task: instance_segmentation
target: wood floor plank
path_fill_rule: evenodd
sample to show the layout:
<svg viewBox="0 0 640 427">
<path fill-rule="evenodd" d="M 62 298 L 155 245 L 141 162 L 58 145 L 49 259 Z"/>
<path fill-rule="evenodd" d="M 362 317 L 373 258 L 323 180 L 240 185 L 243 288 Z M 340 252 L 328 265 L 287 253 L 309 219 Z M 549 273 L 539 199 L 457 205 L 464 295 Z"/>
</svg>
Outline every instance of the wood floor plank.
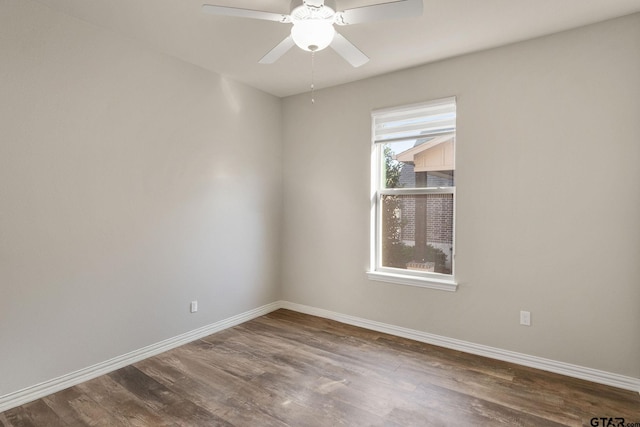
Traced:
<svg viewBox="0 0 640 427">
<path fill-rule="evenodd" d="M 229 423 L 200 406 L 176 393 L 133 366 L 129 366 L 109 374 L 110 377 L 143 402 L 166 421 L 178 426 L 206 426 L 210 425 L 229 426 Z"/>
<path fill-rule="evenodd" d="M 68 426 L 74 426 L 109 427 L 109 422 L 110 414 L 87 395 L 79 391 L 77 387 L 73 387 L 48 396 L 43 399 L 52 410 L 57 413 L 60 417 Z"/>
<path fill-rule="evenodd" d="M 55 412 L 50 409 L 42 399 L 41 399 L 28 403 L 22 406 L 6 412 L 5 414 L 11 426 L 17 427 L 46 426 L 57 427 L 65 426 L 65 424 Z"/>
<path fill-rule="evenodd" d="M 640 396 L 636 393 L 447 349 L 286 310 L 280 310 L 166 352 L 103 376 L 0 414 L 0 427 L 99 426 L 221 426 L 299 427 L 370 426 L 404 427 L 413 426 L 590 426 L 590 419 L 596 417 L 622 417 L 630 424 L 640 423 Z"/>
<path fill-rule="evenodd" d="M 167 426 L 172 425 L 156 413 L 148 406 L 116 382 L 109 375 L 105 375 L 76 386 L 82 392 L 89 396 L 110 414 L 110 419 L 115 424 L 123 426 Z"/>
<path fill-rule="evenodd" d="M 186 399 L 190 400 L 233 425 L 245 426 L 285 427 L 287 424 L 282 423 L 263 412 L 259 413 L 254 413 L 244 410 L 236 397 L 243 386 L 244 382 L 216 368 L 209 368 L 204 371 L 207 375 L 200 375 L 205 367 L 198 364 L 194 365 L 187 360 L 180 364 L 175 363 L 174 359 L 170 358 L 166 359 L 161 356 L 140 362 L 136 365 L 140 370 L 179 393 Z"/>
<path fill-rule="evenodd" d="M 429 384 L 424 384 L 419 387 L 415 397 L 420 402 L 418 406 L 426 409 L 432 416 L 436 416 L 444 421 L 456 418 L 465 425 L 490 425 L 494 424 L 503 425 L 518 425 L 547 427 L 555 427 L 563 425 L 581 425 L 580 421 L 577 417 L 567 416 L 561 422 L 541 416 L 531 414 L 525 411 L 498 403 L 494 399 L 490 400 L 475 397 L 465 393 L 444 388 Z"/>
</svg>

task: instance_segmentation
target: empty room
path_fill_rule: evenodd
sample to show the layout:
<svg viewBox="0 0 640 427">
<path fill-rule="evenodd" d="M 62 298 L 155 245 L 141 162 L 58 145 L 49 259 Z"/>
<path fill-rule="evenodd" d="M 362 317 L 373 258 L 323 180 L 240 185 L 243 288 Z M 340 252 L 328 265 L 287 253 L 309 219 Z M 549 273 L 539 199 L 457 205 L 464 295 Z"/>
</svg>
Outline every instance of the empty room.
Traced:
<svg viewBox="0 0 640 427">
<path fill-rule="evenodd" d="M 0 0 L 0 426 L 611 426 L 640 427 L 640 0 Z"/>
</svg>

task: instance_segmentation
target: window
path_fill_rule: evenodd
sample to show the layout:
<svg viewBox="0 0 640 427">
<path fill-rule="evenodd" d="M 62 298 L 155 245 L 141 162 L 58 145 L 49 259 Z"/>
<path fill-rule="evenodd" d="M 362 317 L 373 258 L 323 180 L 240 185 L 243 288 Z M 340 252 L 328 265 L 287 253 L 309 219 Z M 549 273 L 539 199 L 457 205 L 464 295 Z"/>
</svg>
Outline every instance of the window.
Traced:
<svg viewBox="0 0 640 427">
<path fill-rule="evenodd" d="M 422 104 L 375 111 L 371 114 L 373 123 L 371 246 L 371 266 L 368 274 L 370 279 L 447 290 L 456 290 L 454 278 L 455 204 L 455 146 L 456 112 L 455 98 L 447 98 Z"/>
</svg>

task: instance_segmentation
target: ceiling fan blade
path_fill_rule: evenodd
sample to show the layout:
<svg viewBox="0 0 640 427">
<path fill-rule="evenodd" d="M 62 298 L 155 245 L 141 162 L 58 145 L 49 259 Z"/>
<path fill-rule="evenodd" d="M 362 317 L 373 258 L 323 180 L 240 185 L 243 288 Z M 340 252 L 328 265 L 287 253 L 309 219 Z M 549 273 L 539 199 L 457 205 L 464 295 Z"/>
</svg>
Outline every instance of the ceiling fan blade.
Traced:
<svg viewBox="0 0 640 427">
<path fill-rule="evenodd" d="M 286 15 L 269 12 L 246 9 L 204 4 L 202 7 L 203 12 L 216 15 L 239 17 L 273 21 L 284 23 L 290 22 L 290 16 Z"/>
<path fill-rule="evenodd" d="M 291 35 L 286 38 L 264 56 L 258 63 L 265 64 L 272 64 L 288 51 L 288 50 L 292 48 L 295 44 Z"/>
<path fill-rule="evenodd" d="M 423 9 L 423 0 L 401 0 L 397 1 L 350 9 L 336 13 L 336 23 L 339 25 L 347 25 L 385 20 L 398 19 L 418 16 L 422 15 Z"/>
<path fill-rule="evenodd" d="M 354 45 L 342 35 L 336 32 L 333 40 L 329 46 L 354 67 L 360 67 L 370 60 L 369 58 Z"/>
</svg>

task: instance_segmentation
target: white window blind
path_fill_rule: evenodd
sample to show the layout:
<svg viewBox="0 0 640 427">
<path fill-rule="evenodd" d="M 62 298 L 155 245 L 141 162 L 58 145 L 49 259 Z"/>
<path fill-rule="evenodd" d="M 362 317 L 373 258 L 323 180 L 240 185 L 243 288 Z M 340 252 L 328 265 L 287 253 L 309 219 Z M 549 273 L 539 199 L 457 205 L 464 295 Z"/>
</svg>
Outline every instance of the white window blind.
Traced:
<svg viewBox="0 0 640 427">
<path fill-rule="evenodd" d="M 455 98 L 451 97 L 416 105 L 373 112 L 373 137 L 375 143 L 383 143 L 415 139 L 454 131 L 456 120 L 456 107 Z"/>
</svg>

